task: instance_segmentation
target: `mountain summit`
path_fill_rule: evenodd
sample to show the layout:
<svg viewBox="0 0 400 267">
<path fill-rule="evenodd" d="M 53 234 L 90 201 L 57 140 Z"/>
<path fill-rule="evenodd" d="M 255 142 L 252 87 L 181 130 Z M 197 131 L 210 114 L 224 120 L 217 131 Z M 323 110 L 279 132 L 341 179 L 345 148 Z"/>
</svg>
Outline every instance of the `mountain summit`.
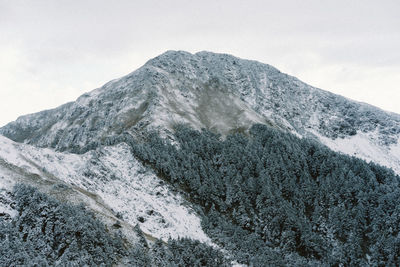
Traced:
<svg viewBox="0 0 400 267">
<path fill-rule="evenodd" d="M 108 137 L 127 132 L 135 136 L 145 129 L 159 129 L 168 133 L 177 123 L 185 123 L 196 129 L 205 128 L 223 135 L 235 131 L 247 131 L 252 124 L 257 123 L 267 124 L 302 137 L 312 138 L 337 151 L 379 163 L 400 172 L 400 115 L 387 112 L 367 104 L 357 102 L 311 86 L 266 64 L 238 58 L 230 55 L 207 52 L 191 53 L 180 51 L 169 51 L 149 61 L 139 69 L 121 78 L 113 80 L 101 87 L 83 95 L 74 102 L 68 103 L 57 108 L 21 117 L 0 129 L 1 134 L 15 141 L 58 150 L 82 153 Z"/>
<path fill-rule="evenodd" d="M 0 129 L 0 266 L 238 266 L 400 266 L 400 115 L 389 113 L 367 104 L 356 102 L 311 86 L 268 65 L 223 54 L 200 52 L 195 54 L 179 51 L 169 51 L 149 61 L 141 68 L 57 108 L 21 117 Z"/>
</svg>

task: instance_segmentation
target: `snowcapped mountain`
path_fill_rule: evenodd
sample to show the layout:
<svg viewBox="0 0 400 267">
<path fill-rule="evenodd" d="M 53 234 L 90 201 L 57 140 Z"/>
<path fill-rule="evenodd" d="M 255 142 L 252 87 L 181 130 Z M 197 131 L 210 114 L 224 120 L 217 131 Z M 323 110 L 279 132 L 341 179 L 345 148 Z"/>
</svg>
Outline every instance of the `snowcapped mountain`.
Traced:
<svg viewBox="0 0 400 267">
<path fill-rule="evenodd" d="M 133 228 L 138 224 L 148 240 L 161 239 L 167 242 L 169 238 L 188 237 L 219 248 L 203 230 L 201 219 L 195 205 L 189 195 L 161 179 L 157 171 L 144 164 L 145 160 L 136 158 L 126 141 L 126 136 L 139 142 L 144 139 L 149 131 L 154 130 L 173 142 L 175 126 L 182 123 L 198 130 L 205 128 L 224 137 L 233 132 L 248 133 L 253 124 L 265 124 L 284 132 L 288 132 L 305 139 L 310 138 L 336 151 L 389 167 L 400 175 L 400 115 L 387 112 L 367 104 L 354 101 L 311 86 L 266 64 L 237 58 L 231 55 L 200 52 L 195 54 L 179 51 L 169 51 L 149 61 L 141 68 L 121 78 L 111 81 L 99 88 L 83 95 L 74 102 L 68 103 L 54 109 L 20 117 L 0 129 L 0 216 L 9 220 L 17 214 L 11 190 L 16 183 L 28 184 L 59 200 L 77 204 L 84 203 L 86 207 L 95 212 L 111 230 L 117 224 L 126 237 L 132 237 L 133 243 L 139 238 Z"/>
<path fill-rule="evenodd" d="M 1 134 L 15 141 L 42 147 L 54 148 L 58 151 L 85 152 L 106 138 L 128 132 L 135 136 L 140 134 L 143 129 L 156 128 L 168 131 L 177 123 L 187 123 L 196 129 L 205 128 L 225 134 L 237 130 L 247 130 L 253 123 L 265 123 L 293 133 L 299 136 L 314 138 L 335 150 L 379 163 L 400 172 L 400 147 L 398 143 L 400 132 L 400 115 L 383 111 L 367 104 L 357 102 L 313 87 L 266 64 L 237 58 L 229 55 L 201 52 L 195 54 L 179 51 L 169 51 L 149 61 L 141 68 L 121 78 L 111 81 L 100 88 L 81 96 L 75 101 L 53 109 L 21 117 L 0 129 Z"/>
</svg>

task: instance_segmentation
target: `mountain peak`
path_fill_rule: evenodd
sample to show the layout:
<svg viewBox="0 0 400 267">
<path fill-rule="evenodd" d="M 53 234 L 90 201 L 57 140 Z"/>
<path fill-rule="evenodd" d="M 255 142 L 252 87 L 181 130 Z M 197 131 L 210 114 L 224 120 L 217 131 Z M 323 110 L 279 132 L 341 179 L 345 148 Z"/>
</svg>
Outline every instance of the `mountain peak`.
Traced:
<svg viewBox="0 0 400 267">
<path fill-rule="evenodd" d="M 75 102 L 64 105 L 52 110 L 24 116 L 0 129 L 0 133 L 17 142 L 25 142 L 39 146 L 78 152 L 109 137 L 128 132 L 134 136 L 143 130 L 160 130 L 165 132 L 172 131 L 177 123 L 186 123 L 197 129 L 205 128 L 225 135 L 233 131 L 246 131 L 255 123 L 268 124 L 285 131 L 291 132 L 299 136 L 308 137 L 327 143 L 331 141 L 339 147 L 338 142 L 362 134 L 367 143 L 375 147 L 390 147 L 397 144 L 400 134 L 400 116 L 312 87 L 289 75 L 282 73 L 272 66 L 255 61 L 242 59 L 229 55 L 204 51 L 193 54 L 183 51 L 170 50 L 150 60 L 141 68 L 121 78 L 111 81 L 100 88 L 83 95 Z M 349 154 L 361 153 L 359 146 L 345 152 Z M 364 159 L 372 159 L 376 156 L 364 153 Z M 392 167 L 398 164 L 399 158 L 388 164 Z"/>
</svg>

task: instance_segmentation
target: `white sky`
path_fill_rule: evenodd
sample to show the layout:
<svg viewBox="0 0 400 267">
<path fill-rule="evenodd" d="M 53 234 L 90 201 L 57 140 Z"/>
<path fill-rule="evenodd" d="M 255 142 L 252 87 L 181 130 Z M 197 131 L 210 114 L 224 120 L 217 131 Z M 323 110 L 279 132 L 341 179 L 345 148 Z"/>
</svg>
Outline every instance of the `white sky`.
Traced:
<svg viewBox="0 0 400 267">
<path fill-rule="evenodd" d="M 400 113 L 400 1 L 310 0 L 294 1 L 207 1 L 124 1 L 76 0 L 40 1 L 0 0 L 0 126 L 24 114 L 55 107 L 66 102 L 74 100 L 81 94 L 101 86 L 109 80 L 122 76 L 138 68 L 148 60 L 168 50 L 183 50 L 194 52 L 205 50 L 232 54 L 241 58 L 252 59 L 273 65 L 282 71 L 295 76 L 311 85 L 378 106 L 386 110 Z"/>
</svg>

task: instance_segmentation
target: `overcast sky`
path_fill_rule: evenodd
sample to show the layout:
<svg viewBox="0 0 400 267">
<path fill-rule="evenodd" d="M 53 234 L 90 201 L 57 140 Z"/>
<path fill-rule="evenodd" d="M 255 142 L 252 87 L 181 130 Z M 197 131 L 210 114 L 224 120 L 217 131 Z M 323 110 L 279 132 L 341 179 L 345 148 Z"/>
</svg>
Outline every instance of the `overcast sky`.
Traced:
<svg viewBox="0 0 400 267">
<path fill-rule="evenodd" d="M 40 1 L 0 0 L 0 126 L 15 119 L 21 115 L 55 107 L 66 102 L 74 100 L 83 93 L 99 87 L 110 80 L 124 75 L 138 68 L 148 60 L 168 50 L 185 50 L 193 53 L 204 50 L 232 54 L 241 58 L 254 59 L 274 66 L 286 73 L 296 76 L 308 84 L 358 100 L 370 103 L 389 111 L 400 113 L 400 1 L 366 1 L 337 0 L 333 1 L 307 0 L 297 1 L 204 1 L 100 1 L 73 1 Z"/>
</svg>

